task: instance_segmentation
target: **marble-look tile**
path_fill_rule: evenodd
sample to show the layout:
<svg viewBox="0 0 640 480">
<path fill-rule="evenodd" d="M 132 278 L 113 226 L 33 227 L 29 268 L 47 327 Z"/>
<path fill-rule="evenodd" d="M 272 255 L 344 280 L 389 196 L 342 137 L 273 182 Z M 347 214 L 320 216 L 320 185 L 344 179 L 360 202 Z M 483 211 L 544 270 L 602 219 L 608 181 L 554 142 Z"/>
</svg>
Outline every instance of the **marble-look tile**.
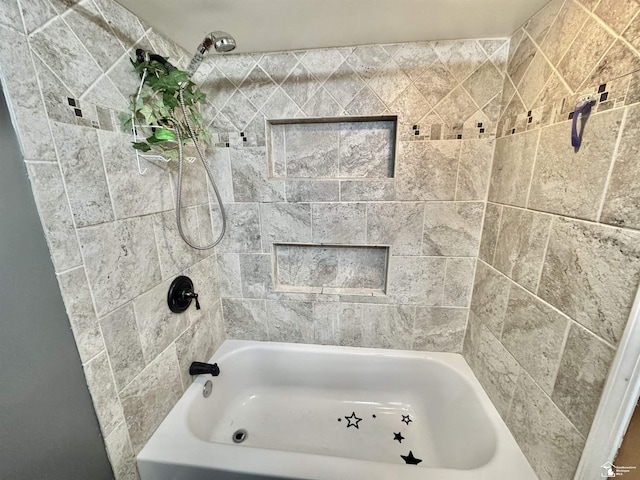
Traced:
<svg viewBox="0 0 640 480">
<path fill-rule="evenodd" d="M 603 0 L 598 3 L 594 13 L 599 17 L 610 27 L 618 33 L 621 33 L 638 12 L 640 10 L 640 6 L 633 0 Z"/>
<path fill-rule="evenodd" d="M 629 108 L 622 133 L 606 195 L 600 221 L 622 227 L 640 229 L 640 173 L 637 168 L 638 149 L 637 140 L 640 134 L 640 106 L 637 105 Z"/>
<path fill-rule="evenodd" d="M 455 196 L 455 189 L 460 148 L 460 142 L 456 140 L 445 140 L 434 142 L 424 141 L 400 142 L 399 147 L 398 162 L 396 166 L 397 178 L 396 194 L 398 199 L 407 200 L 453 200 Z"/>
<path fill-rule="evenodd" d="M 154 213 L 174 209 L 173 195 L 169 173 L 163 166 L 143 161 L 143 168 L 147 168 L 145 175 L 138 175 L 135 168 L 135 152 L 130 145 L 130 136 L 115 132 L 100 130 L 98 134 L 101 149 L 116 217 L 118 219 Z"/>
<path fill-rule="evenodd" d="M 222 253 L 257 253 L 261 251 L 260 217 L 258 204 L 254 203 L 235 203 L 224 205 L 227 221 L 227 229 L 226 233 L 218 247 L 218 251 Z M 214 212 L 214 231 L 220 231 L 219 214 Z"/>
<path fill-rule="evenodd" d="M 621 338 L 634 299 L 635 289 L 640 279 L 640 250 L 639 243 L 640 233 L 560 218 L 555 220 L 551 233 L 538 294 L 542 298 L 604 339 L 615 345 Z"/>
<path fill-rule="evenodd" d="M 336 345 L 337 329 L 339 322 L 339 308 L 341 305 L 337 302 L 313 302 L 313 328 L 314 334 L 312 343 L 324 345 Z"/>
<path fill-rule="evenodd" d="M 335 340 L 336 344 L 344 346 L 362 346 L 362 340 L 363 305 L 346 303 L 334 303 L 335 307 L 333 307 L 337 312 L 337 316 L 335 328 Z M 315 303 L 316 312 L 323 304 Z"/>
<path fill-rule="evenodd" d="M 502 74 L 498 71 L 491 61 L 485 61 L 472 75 L 466 79 L 462 85 L 469 94 L 476 104 L 480 107 L 484 106 L 489 100 L 495 96 L 496 91 L 498 91 L 503 82 Z"/>
<path fill-rule="evenodd" d="M 45 27 L 31 36 L 31 46 L 40 57 L 60 78 L 69 89 L 74 93 L 77 98 L 88 89 L 88 88 L 102 73 L 100 68 L 92 58 L 87 53 L 83 45 L 61 19 L 56 19 Z"/>
<path fill-rule="evenodd" d="M 172 277 L 202 259 L 209 253 L 205 250 L 197 250 L 189 246 L 181 237 L 178 232 L 176 214 L 172 210 L 144 218 L 152 218 L 158 255 L 163 279 Z M 181 222 L 184 234 L 190 242 L 200 245 L 200 240 L 197 215 L 195 206 L 181 210 Z"/>
<path fill-rule="evenodd" d="M 132 68 L 129 55 L 124 54 L 114 65 L 112 65 L 107 75 L 112 82 L 120 92 L 126 98 L 136 91 L 138 87 L 140 79 Z"/>
<path fill-rule="evenodd" d="M 357 93 L 349 103 L 344 107 L 349 115 L 359 116 L 370 115 L 376 115 L 380 114 L 385 110 L 385 106 L 369 87 L 365 87 Z"/>
<path fill-rule="evenodd" d="M 270 254 L 240 254 L 239 259 L 242 290 L 242 296 L 245 298 L 265 298 L 267 293 L 273 290 L 272 265 Z"/>
<path fill-rule="evenodd" d="M 122 43 L 126 49 L 132 47 L 144 34 L 144 29 L 135 15 L 120 5 L 109 0 L 94 0 L 109 25 L 111 25 L 115 34 Z M 60 0 L 65 3 L 68 0 Z"/>
<path fill-rule="evenodd" d="M 245 54 L 241 54 L 239 55 L 217 55 L 214 60 L 216 65 L 234 85 L 239 86 L 247 75 L 255 65 L 255 60 L 251 55 Z"/>
<path fill-rule="evenodd" d="M 513 286 L 510 292 L 502 335 L 502 343 L 526 371 L 547 394 L 551 394 L 562 353 L 563 343 L 570 320 L 565 316 L 525 290 L 517 286 Z"/>
<path fill-rule="evenodd" d="M 434 110 L 443 121 L 448 124 L 465 123 L 478 109 L 478 107 L 470 95 L 466 92 L 464 88 L 460 86 L 451 91 L 440 103 L 438 103 Z"/>
<path fill-rule="evenodd" d="M 415 317 L 415 308 L 410 306 L 382 305 L 362 305 L 363 314 L 362 319 L 362 346 L 380 348 L 411 349 L 413 344 L 413 333 Z"/>
<path fill-rule="evenodd" d="M 304 116 L 304 114 L 291 98 L 290 99 L 282 89 L 278 89 L 269 99 L 262 108 L 262 112 L 266 117 L 268 119 L 289 119 Z"/>
<path fill-rule="evenodd" d="M 166 295 L 172 279 L 170 279 L 157 285 L 141 295 L 133 301 L 138 333 L 143 354 L 147 364 L 151 362 L 190 326 L 187 312 L 176 314 L 170 311 L 167 306 Z"/>
<path fill-rule="evenodd" d="M 302 109 L 309 117 L 333 117 L 344 114 L 344 110 L 342 106 L 337 103 L 324 87 L 320 87 L 316 92 L 302 107 Z"/>
<path fill-rule="evenodd" d="M 161 277 L 157 251 L 153 235 L 152 217 L 139 217 L 81 229 L 77 233 L 83 253 L 87 275 L 95 301 L 99 318 L 131 300 L 160 282 Z"/>
<path fill-rule="evenodd" d="M 144 368 L 146 364 L 142 350 L 134 310 L 132 304 L 128 304 L 123 307 L 102 318 L 100 324 L 114 377 L 117 389 L 120 390 L 130 383 Z"/>
<path fill-rule="evenodd" d="M 340 181 L 340 198 L 342 202 L 359 201 L 391 201 L 395 200 L 395 180 L 371 180 L 344 180 Z"/>
<path fill-rule="evenodd" d="M 416 87 L 426 100 L 431 107 L 434 107 L 457 86 L 457 82 L 455 78 L 440 60 L 436 60 L 432 65 L 424 69 L 424 74 L 413 81 Z"/>
<path fill-rule="evenodd" d="M 139 374 L 135 380 L 120 392 L 120 396 L 134 452 L 138 453 L 178 400 L 183 392 L 180 377 L 179 366 L 175 346 L 171 345 Z"/>
<path fill-rule="evenodd" d="M 542 129 L 539 151 L 532 180 L 528 206 L 538 210 L 586 219 L 595 220 L 604 191 L 608 173 L 622 120 L 623 110 L 618 109 L 589 117 L 585 130 L 582 146 L 577 154 L 565 137 L 570 123 L 565 122 Z"/>
<path fill-rule="evenodd" d="M 525 107 L 531 109 L 543 88 L 553 73 L 552 67 L 544 57 L 541 51 L 537 51 L 526 73 L 518 87 L 518 92 L 525 105 Z"/>
<path fill-rule="evenodd" d="M 189 368 L 192 362 L 196 361 L 203 362 L 207 362 L 214 353 L 213 332 L 211 323 L 206 317 L 199 320 L 192 325 L 179 337 L 175 341 L 176 350 L 183 390 L 185 389 L 192 383 L 192 378 L 189 372 Z"/>
<path fill-rule="evenodd" d="M 387 294 L 394 303 L 417 305 L 441 305 L 445 277 L 446 259 L 433 257 L 406 257 L 392 256 L 389 260 L 388 285 Z"/>
<path fill-rule="evenodd" d="M 263 252 L 267 253 L 271 251 L 271 244 L 275 242 L 291 242 L 308 243 L 312 241 L 312 217 L 310 204 L 300 204 L 272 203 L 272 204 L 260 204 L 260 214 L 262 225 Z"/>
<path fill-rule="evenodd" d="M 483 50 L 475 40 L 458 40 L 454 41 L 444 41 L 435 43 L 434 48 L 440 59 L 447 66 L 458 82 L 462 82 L 480 66 L 487 58 Z"/>
<path fill-rule="evenodd" d="M 287 95 L 301 108 L 316 92 L 320 86 L 320 83 L 314 78 L 306 67 L 300 62 L 291 72 L 284 82 L 282 84 L 282 88 Z"/>
<path fill-rule="evenodd" d="M 491 332 L 497 337 L 500 338 L 503 328 L 511 284 L 509 280 L 481 261 L 479 261 L 476 268 L 471 304 L 471 311 L 477 320 L 488 327 Z"/>
<path fill-rule="evenodd" d="M 180 204 L 182 208 L 208 203 L 209 199 L 209 191 L 208 193 L 209 181 L 204 166 L 199 159 L 193 163 L 183 162 L 182 177 L 182 184 Z M 177 192 L 179 180 L 179 166 L 177 162 L 172 161 L 164 168 L 170 175 L 174 192 Z M 164 210 L 169 209 L 165 207 Z"/>
<path fill-rule="evenodd" d="M 538 142 L 540 131 L 531 131 L 524 133 L 507 136 L 497 140 L 490 182 L 489 195 L 489 201 L 524 207 L 526 203 Z"/>
<path fill-rule="evenodd" d="M 80 97 L 81 101 L 86 105 L 86 102 L 118 111 L 127 111 L 129 107 L 129 101 L 122 95 L 118 89 L 107 76 L 103 76 L 95 83 Z"/>
<path fill-rule="evenodd" d="M 464 342 L 464 355 L 484 389 L 502 418 L 506 419 L 514 393 L 515 387 L 522 369 L 518 363 L 491 331 L 476 318 L 473 312 L 469 312 L 468 327 Z"/>
<path fill-rule="evenodd" d="M 265 301 L 256 299 L 222 299 L 224 323 L 228 338 L 234 339 L 255 340 L 265 341 L 269 339 Z"/>
<path fill-rule="evenodd" d="M 221 297 L 219 283 L 218 264 L 215 255 L 210 255 L 203 260 L 193 265 L 185 270 L 184 274 L 192 279 L 194 286 L 194 291 L 199 294 L 198 300 L 202 307 L 199 311 L 193 304 L 187 311 L 190 323 L 193 324 L 200 320 L 208 320 L 209 313 L 213 312 Z"/>
<path fill-rule="evenodd" d="M 220 111 L 239 131 L 243 131 L 257 112 L 255 106 L 242 94 L 240 90 L 236 90 L 232 95 L 224 106 Z"/>
<path fill-rule="evenodd" d="M 554 402 L 585 438 L 590 430 L 610 368 L 616 351 L 587 330 L 572 323 L 569 333 L 553 390 L 552 398 Z"/>
<path fill-rule="evenodd" d="M 340 182 L 332 180 L 321 181 L 309 180 L 290 180 L 285 183 L 286 202 L 292 202 L 296 203 L 303 202 L 336 202 L 340 200 Z"/>
<path fill-rule="evenodd" d="M 336 286 L 336 280 L 338 273 L 338 248 L 332 247 L 306 246 L 300 245 L 279 245 L 275 248 L 276 262 L 276 284 L 289 290 L 293 287 L 301 287 L 306 291 L 321 292 L 323 286 Z"/>
<path fill-rule="evenodd" d="M 376 76 L 369 81 L 368 85 L 379 98 L 387 105 L 392 104 L 399 94 L 409 86 L 411 82 L 405 73 L 401 70 L 396 62 L 392 59 L 380 68 Z"/>
<path fill-rule="evenodd" d="M 290 52 L 284 52 L 280 53 L 268 53 L 262 56 L 262 57 L 258 63 L 265 71 L 276 83 L 281 84 L 291 71 L 298 61 L 294 54 Z"/>
<path fill-rule="evenodd" d="M 571 45 L 569 49 L 570 54 L 566 54 L 558 66 L 558 72 L 573 90 L 577 90 L 592 70 L 597 64 L 599 60 L 614 42 L 614 37 L 607 32 L 594 18 L 589 18 L 583 26 L 576 39 Z"/>
<path fill-rule="evenodd" d="M 349 64 L 345 60 L 325 83 L 324 86 L 331 95 L 335 99 L 344 107 L 350 104 L 356 96 L 363 88 L 365 84 L 360 77 Z"/>
<path fill-rule="evenodd" d="M 209 312 L 209 318 L 212 325 L 213 340 L 214 350 L 217 350 L 227 338 L 227 334 L 225 328 L 223 317 L 222 300 L 220 300 L 212 311 Z"/>
<path fill-rule="evenodd" d="M 542 266 L 552 218 L 548 215 L 530 211 L 504 207 L 501 218 L 499 234 L 497 239 L 495 255 L 493 266 L 519 284 L 532 292 L 536 291 Z"/>
<path fill-rule="evenodd" d="M 314 243 L 337 244 L 364 244 L 366 240 L 366 204 L 362 203 L 330 203 L 326 204 L 312 204 L 312 230 L 313 234 L 312 239 Z"/>
<path fill-rule="evenodd" d="M 76 118 L 73 109 L 69 108 L 68 103 L 61 100 L 67 97 L 73 97 L 73 94 L 60 81 L 53 73 L 37 56 L 33 56 L 34 63 L 42 94 L 47 115 L 50 121 L 68 124 L 75 124 Z M 55 151 L 51 151 L 51 157 L 55 156 Z M 4 61 L 0 57 L 0 62 Z"/>
<path fill-rule="evenodd" d="M 637 50 L 640 46 L 640 17 L 636 16 L 624 31 L 622 35 L 625 40 L 629 41 Z"/>
<path fill-rule="evenodd" d="M 310 124 L 289 124 L 285 126 L 286 158 L 286 177 L 334 177 L 338 175 L 339 155 L 339 141 L 340 123 L 312 123 Z"/>
<path fill-rule="evenodd" d="M 84 365 L 84 372 L 103 436 L 108 437 L 123 420 L 123 410 L 118 397 L 106 351 L 95 357 L 88 363 Z"/>
<path fill-rule="evenodd" d="M 629 48 L 622 41 L 618 40 L 614 44 L 607 52 L 592 71 L 589 76 L 584 82 L 582 88 L 587 88 L 588 85 L 595 85 L 625 76 L 632 72 L 640 71 L 640 57 Z M 609 96 L 612 97 L 612 91 Z"/>
<path fill-rule="evenodd" d="M 464 307 L 468 307 L 471 299 L 476 262 L 476 258 L 447 258 L 446 272 L 442 304 L 446 306 Z"/>
<path fill-rule="evenodd" d="M 483 226 L 482 236 L 479 251 L 479 258 L 489 265 L 492 265 L 494 260 L 496 245 L 499 232 L 501 218 L 503 209 L 502 205 L 493 204 L 488 202 L 487 204 Z"/>
<path fill-rule="evenodd" d="M 438 58 L 436 53 L 428 42 L 420 42 L 416 43 L 412 42 L 403 45 L 400 49 L 394 56 L 394 60 L 405 73 L 413 80 L 417 79 L 424 73 L 424 69 L 432 64 Z"/>
<path fill-rule="evenodd" d="M 562 480 L 574 477 L 584 446 L 585 440 L 529 375 L 523 372 L 519 378 L 514 397 L 506 422 L 520 447 L 541 480 Z"/>
<path fill-rule="evenodd" d="M 329 77 L 343 62 L 343 57 L 336 49 L 332 48 L 330 49 L 320 49 L 308 51 L 303 57 L 301 61 L 318 81 L 322 82 L 326 81 Z"/>
<path fill-rule="evenodd" d="M 347 57 L 347 61 L 361 77 L 367 81 L 371 80 L 389 59 L 390 58 L 388 54 L 383 48 L 378 45 L 367 45 L 356 47 L 352 54 Z"/>
<path fill-rule="evenodd" d="M 388 251 L 384 248 L 372 247 L 338 247 L 337 254 L 338 267 L 335 285 L 339 289 L 345 288 L 371 290 L 372 289 L 383 293 L 385 289 Z M 329 292 L 325 288 L 322 293 Z"/>
<path fill-rule="evenodd" d="M 93 305 L 84 268 L 77 268 L 58 275 L 59 286 L 65 304 L 65 308 L 70 321 L 71 327 L 82 363 L 85 363 L 103 350 L 105 346 Z"/>
<path fill-rule="evenodd" d="M 76 226 L 81 227 L 106 222 L 113 220 L 114 216 L 102 159 L 97 151 L 98 138 L 96 132 L 92 129 L 70 125 L 54 123 L 56 134 L 55 141 L 72 211 Z"/>
<path fill-rule="evenodd" d="M 64 19 L 68 25 L 101 68 L 105 71 L 119 59 L 126 51 L 113 34 L 109 25 L 97 10 L 92 2 L 83 2 L 83 4 L 69 10 Z"/>
<path fill-rule="evenodd" d="M 416 124 L 421 120 L 430 109 L 430 106 L 418 89 L 415 86 L 411 85 L 403 91 L 389 107 L 390 111 L 397 115 L 400 125 L 405 124 L 411 125 Z"/>
<path fill-rule="evenodd" d="M 250 101 L 259 109 L 263 106 L 267 99 L 274 93 L 277 88 L 277 86 L 265 71 L 257 64 L 246 77 L 240 86 L 240 88 Z"/>
<path fill-rule="evenodd" d="M 313 303 L 309 302 L 275 301 L 266 301 L 266 311 L 269 330 L 269 341 L 301 343 L 312 343 L 314 338 L 314 326 Z"/>
<path fill-rule="evenodd" d="M 208 148 L 206 154 L 206 159 L 207 163 L 211 169 L 214 179 L 222 200 L 225 204 L 234 202 L 233 189 L 233 182 L 231 168 L 230 153 L 231 149 L 223 148 Z M 209 190 L 210 199 L 215 202 L 215 195 L 208 181 L 207 182 Z"/>
<path fill-rule="evenodd" d="M 462 345 L 466 326 L 468 309 L 430 307 L 417 307 L 415 317 L 414 340 L 412 348 L 416 350 L 448 352 L 455 353 L 462 353 Z"/>
<path fill-rule="evenodd" d="M 113 471 L 114 476 L 116 480 L 133 480 L 137 478 L 136 463 L 135 457 L 132 450 L 126 423 L 122 422 L 109 436 L 104 439 L 106 449 Z"/>
<path fill-rule="evenodd" d="M 483 201 L 486 199 L 493 156 L 495 141 L 492 139 L 483 139 L 479 140 L 463 140 L 460 153 L 455 199 L 459 201 L 464 200 L 479 200 Z"/>
<path fill-rule="evenodd" d="M 422 251 L 422 255 L 447 256 L 476 256 L 479 248 L 484 210 L 484 204 L 480 202 L 441 202 L 425 204 L 424 229 Z"/>
<path fill-rule="evenodd" d="M 513 56 L 509 61 L 507 68 L 507 73 L 515 85 L 518 86 L 520 82 L 523 78 L 532 61 L 537 50 L 536 46 L 531 40 L 528 35 L 524 35 Z"/>
<path fill-rule="evenodd" d="M 379 177 L 384 178 L 393 176 L 393 155 L 395 148 L 395 123 L 388 121 L 383 122 L 346 122 L 340 123 L 339 138 L 339 146 L 338 175 L 342 177 Z"/>
<path fill-rule="evenodd" d="M 399 203 L 375 203 L 367 204 L 367 232 L 366 239 L 369 244 L 391 245 L 391 254 L 396 255 L 421 255 L 424 209 L 424 205 L 417 203 Z"/>
<path fill-rule="evenodd" d="M 27 163 L 27 168 L 34 195 L 55 269 L 59 271 L 67 270 L 82 264 L 82 260 L 74 228 L 72 216 L 67 199 L 60 170 L 58 164 Z"/>
<path fill-rule="evenodd" d="M 10 27 L 21 33 L 24 33 L 24 27 L 22 18 L 19 6 L 17 0 L 9 0 L 0 5 L 0 24 L 5 26 Z"/>
<path fill-rule="evenodd" d="M 524 29 L 539 46 L 541 44 L 563 5 L 564 1 L 562 0 L 553 0 L 527 21 L 523 27 Z"/>
<path fill-rule="evenodd" d="M 239 254 L 235 254 L 218 254 L 217 258 L 219 277 L 219 285 L 220 295 L 223 297 L 241 297 L 242 293 L 241 276 L 240 271 Z"/>
<path fill-rule="evenodd" d="M 269 179 L 267 165 L 266 152 L 264 147 L 233 147 L 230 150 L 232 179 L 234 200 L 238 202 L 272 202 L 284 200 L 284 181 Z"/>
</svg>

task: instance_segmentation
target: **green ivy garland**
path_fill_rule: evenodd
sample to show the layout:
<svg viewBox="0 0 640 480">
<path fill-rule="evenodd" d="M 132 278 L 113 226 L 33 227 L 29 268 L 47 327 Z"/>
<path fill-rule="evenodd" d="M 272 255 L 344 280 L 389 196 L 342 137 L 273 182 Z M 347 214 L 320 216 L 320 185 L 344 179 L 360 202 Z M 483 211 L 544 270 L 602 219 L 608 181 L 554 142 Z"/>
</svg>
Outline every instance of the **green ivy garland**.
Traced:
<svg viewBox="0 0 640 480">
<path fill-rule="evenodd" d="M 184 146 L 194 145 L 178 99 L 178 90 L 183 87 L 184 102 L 197 142 L 211 143 L 211 135 L 204 122 L 198 106 L 206 104 L 206 96 L 190 79 L 188 73 L 170 65 L 161 63 L 155 60 L 147 61 L 131 60 L 132 65 L 141 78 L 146 71 L 145 79 L 139 92 L 132 95 L 129 113 L 120 113 L 120 120 L 125 131 L 132 131 L 134 127 L 134 116 L 138 137 L 145 137 L 143 141 L 132 142 L 133 148 L 144 153 L 158 154 L 169 159 L 178 159 L 177 128 Z"/>
</svg>

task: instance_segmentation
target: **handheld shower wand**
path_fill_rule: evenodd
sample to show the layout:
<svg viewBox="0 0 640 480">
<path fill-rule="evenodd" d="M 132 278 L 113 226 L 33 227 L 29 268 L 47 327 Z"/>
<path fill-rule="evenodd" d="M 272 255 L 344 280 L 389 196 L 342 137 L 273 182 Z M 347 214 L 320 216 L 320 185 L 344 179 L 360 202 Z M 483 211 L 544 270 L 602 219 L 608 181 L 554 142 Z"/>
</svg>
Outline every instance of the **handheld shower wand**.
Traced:
<svg viewBox="0 0 640 480">
<path fill-rule="evenodd" d="M 198 47 L 188 66 L 187 71 L 190 77 L 194 74 L 202 62 L 204 57 L 213 46 L 217 52 L 222 53 L 229 52 L 236 48 L 236 41 L 230 34 L 220 31 L 210 33 L 206 36 Z"/>
</svg>

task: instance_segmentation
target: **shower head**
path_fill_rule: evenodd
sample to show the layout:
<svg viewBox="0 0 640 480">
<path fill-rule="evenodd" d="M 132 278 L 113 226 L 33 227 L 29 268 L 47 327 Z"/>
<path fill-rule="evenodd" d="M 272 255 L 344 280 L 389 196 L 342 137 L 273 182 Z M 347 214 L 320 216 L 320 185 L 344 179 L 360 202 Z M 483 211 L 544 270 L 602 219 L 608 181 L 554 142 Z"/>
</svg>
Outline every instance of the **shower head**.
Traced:
<svg viewBox="0 0 640 480">
<path fill-rule="evenodd" d="M 191 76 L 196 72 L 204 57 L 211 48 L 212 46 L 215 48 L 216 52 L 223 53 L 231 51 L 236 48 L 236 40 L 229 34 L 222 31 L 216 31 L 207 35 L 198 47 L 187 69 L 189 76 Z"/>
</svg>

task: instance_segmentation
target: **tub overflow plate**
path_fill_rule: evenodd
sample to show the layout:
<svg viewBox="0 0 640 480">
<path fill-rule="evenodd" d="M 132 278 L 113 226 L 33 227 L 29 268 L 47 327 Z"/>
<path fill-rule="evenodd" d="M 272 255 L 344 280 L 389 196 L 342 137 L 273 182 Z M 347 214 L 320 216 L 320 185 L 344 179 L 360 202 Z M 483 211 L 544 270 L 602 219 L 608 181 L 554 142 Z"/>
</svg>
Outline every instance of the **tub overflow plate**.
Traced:
<svg viewBox="0 0 640 480">
<path fill-rule="evenodd" d="M 208 398 L 212 392 L 212 382 L 213 381 L 209 380 L 204 384 L 203 390 L 203 394 L 204 398 Z"/>
</svg>

